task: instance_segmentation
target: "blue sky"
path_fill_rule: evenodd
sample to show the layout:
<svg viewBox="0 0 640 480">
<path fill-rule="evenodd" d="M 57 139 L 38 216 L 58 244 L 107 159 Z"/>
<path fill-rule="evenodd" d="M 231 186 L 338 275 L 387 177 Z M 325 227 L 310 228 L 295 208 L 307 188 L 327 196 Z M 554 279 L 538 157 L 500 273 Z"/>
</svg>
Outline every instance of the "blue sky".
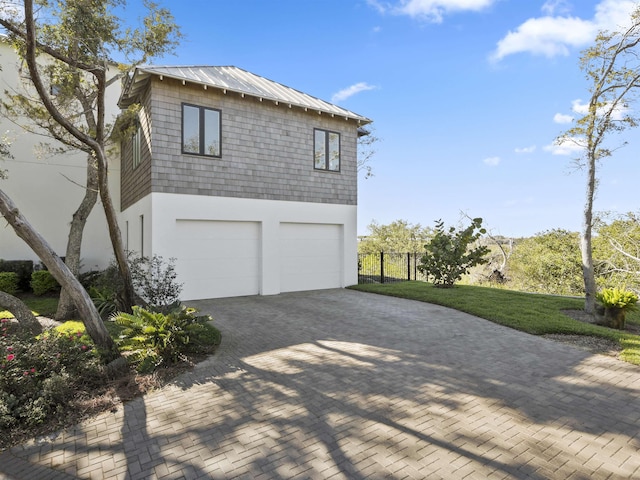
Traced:
<svg viewBox="0 0 640 480">
<path fill-rule="evenodd" d="M 574 169 L 571 155 L 563 155 L 552 145 L 556 136 L 569 128 L 581 103 L 588 101 L 588 85 L 578 65 L 580 51 L 591 44 L 599 28 L 614 29 L 624 21 L 637 1 L 613 0 L 396 0 L 193 0 L 178 2 L 164 0 L 186 37 L 175 56 L 162 59 L 157 64 L 234 65 L 342 106 L 374 120 L 376 136 L 380 138 L 371 161 L 374 177 L 359 180 L 358 234 L 365 234 L 372 219 L 382 224 L 401 219 L 431 227 L 440 217 L 448 224 L 457 224 L 461 212 L 482 217 L 493 234 L 527 236 L 554 228 L 580 230 L 585 188 L 584 174 Z M 636 129 L 615 140 L 630 142 L 601 165 L 596 211 L 638 211 L 638 153 L 640 134 Z"/>
</svg>

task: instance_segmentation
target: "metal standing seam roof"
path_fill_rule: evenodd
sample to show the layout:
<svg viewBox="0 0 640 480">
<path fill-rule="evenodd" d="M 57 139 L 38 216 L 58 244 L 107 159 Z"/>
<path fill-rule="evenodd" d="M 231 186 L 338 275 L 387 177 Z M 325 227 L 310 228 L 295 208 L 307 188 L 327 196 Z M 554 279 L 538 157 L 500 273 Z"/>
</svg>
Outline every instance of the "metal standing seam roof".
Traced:
<svg viewBox="0 0 640 480">
<path fill-rule="evenodd" d="M 126 80 L 119 102 L 120 107 L 127 107 L 136 101 L 136 97 L 147 84 L 150 77 L 154 75 L 160 77 L 173 78 L 184 82 L 216 88 L 224 91 L 235 92 L 240 94 L 287 105 L 355 120 L 361 125 L 371 123 L 372 120 L 343 108 L 234 66 L 142 66 L 136 68 L 132 75 Z"/>
</svg>

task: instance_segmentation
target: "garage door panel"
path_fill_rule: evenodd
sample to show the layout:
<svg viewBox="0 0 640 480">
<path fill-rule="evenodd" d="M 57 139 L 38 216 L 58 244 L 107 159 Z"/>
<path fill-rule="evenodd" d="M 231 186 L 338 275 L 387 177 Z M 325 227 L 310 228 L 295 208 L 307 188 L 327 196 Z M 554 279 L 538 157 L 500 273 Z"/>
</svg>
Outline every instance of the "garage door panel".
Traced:
<svg viewBox="0 0 640 480">
<path fill-rule="evenodd" d="M 333 288 L 342 287 L 342 229 L 341 225 L 325 224 L 281 223 L 280 228 L 280 274 L 281 292 Z"/>
<path fill-rule="evenodd" d="M 176 264 L 176 269 L 185 285 L 186 297 L 193 299 L 237 296 L 258 294 L 260 290 L 260 240 L 260 224 L 255 222 L 200 221 L 188 220 L 178 220 L 179 254 Z"/>
</svg>

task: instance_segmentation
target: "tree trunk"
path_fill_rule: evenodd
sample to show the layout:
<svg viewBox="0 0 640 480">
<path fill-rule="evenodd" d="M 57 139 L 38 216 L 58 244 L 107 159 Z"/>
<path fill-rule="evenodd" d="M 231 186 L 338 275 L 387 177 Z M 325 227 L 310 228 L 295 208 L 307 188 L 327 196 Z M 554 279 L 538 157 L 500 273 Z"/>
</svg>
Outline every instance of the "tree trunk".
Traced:
<svg viewBox="0 0 640 480">
<path fill-rule="evenodd" d="M 68 239 L 65 257 L 65 262 L 70 271 L 77 277 L 80 269 L 82 239 L 84 230 L 88 217 L 96 203 L 98 195 L 98 175 L 95 161 L 90 155 L 87 160 L 87 177 L 85 194 L 77 210 L 73 215 Z M 72 296 L 64 287 L 61 292 L 57 310 L 55 317 L 58 320 L 66 320 L 74 317 L 77 311 Z"/>
<path fill-rule="evenodd" d="M 61 286 L 70 293 L 78 310 L 87 332 L 101 352 L 105 361 L 109 361 L 118 357 L 119 353 L 102 320 L 94 304 L 86 291 L 60 258 L 46 241 L 21 214 L 13 202 L 4 191 L 0 190 L 0 212 L 12 227 L 17 235 L 26 242 L 37 255 Z"/>
<path fill-rule="evenodd" d="M 42 327 L 29 308 L 19 299 L 5 292 L 0 291 L 0 306 L 6 309 L 13 314 L 16 320 L 19 324 L 21 328 L 27 331 L 34 336 L 42 333 Z"/>
<path fill-rule="evenodd" d="M 104 158 L 98 160 L 98 168 L 99 190 L 100 196 L 107 221 L 111 241 L 115 257 L 123 282 L 123 298 L 127 314 L 132 312 L 131 308 L 135 303 L 135 296 L 132 278 L 121 234 L 117 220 L 117 215 L 109 191 L 106 159 Z"/>
<path fill-rule="evenodd" d="M 594 153 L 590 151 L 588 157 L 588 165 L 586 199 L 584 208 L 583 227 L 580 244 L 581 252 L 583 276 L 585 292 L 585 312 L 592 315 L 595 313 L 595 308 L 596 286 L 593 259 L 592 244 L 593 205 L 596 186 L 596 161 L 594 157 Z"/>
</svg>

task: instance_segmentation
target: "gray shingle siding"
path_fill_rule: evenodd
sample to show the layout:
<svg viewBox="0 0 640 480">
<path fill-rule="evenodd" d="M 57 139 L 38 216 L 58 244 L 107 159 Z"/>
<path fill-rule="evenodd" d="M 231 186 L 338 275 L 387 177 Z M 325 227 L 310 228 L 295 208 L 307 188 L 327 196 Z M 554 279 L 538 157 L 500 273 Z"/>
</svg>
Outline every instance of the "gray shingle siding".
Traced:
<svg viewBox="0 0 640 480">
<path fill-rule="evenodd" d="M 121 210 L 124 210 L 148 194 L 152 191 L 151 173 L 152 169 L 152 164 L 151 160 L 152 154 L 150 141 L 150 131 L 152 127 L 151 118 L 149 114 L 150 92 L 148 91 L 141 97 L 141 103 L 142 107 L 139 113 L 139 117 L 142 133 L 140 164 L 134 169 L 133 166 L 132 143 L 130 138 L 125 140 L 122 145 L 121 152 L 121 175 L 120 179 L 121 187 Z"/>
<path fill-rule="evenodd" d="M 148 115 L 153 131 L 151 138 L 152 163 L 143 154 L 141 166 L 134 170 L 130 170 L 130 146 L 123 149 L 122 209 L 151 192 L 157 192 L 353 205 L 357 204 L 357 163 L 356 159 L 357 125 L 354 121 L 281 105 L 233 93 L 225 94 L 219 90 L 187 85 L 175 80 L 152 77 L 150 87 L 143 96 L 143 115 Z M 181 154 L 181 110 L 182 102 L 221 110 L 222 138 L 222 157 L 218 158 Z M 314 127 L 339 132 L 341 136 L 341 172 L 315 171 L 313 164 L 313 141 Z M 150 169 L 142 168 L 146 161 Z"/>
</svg>

